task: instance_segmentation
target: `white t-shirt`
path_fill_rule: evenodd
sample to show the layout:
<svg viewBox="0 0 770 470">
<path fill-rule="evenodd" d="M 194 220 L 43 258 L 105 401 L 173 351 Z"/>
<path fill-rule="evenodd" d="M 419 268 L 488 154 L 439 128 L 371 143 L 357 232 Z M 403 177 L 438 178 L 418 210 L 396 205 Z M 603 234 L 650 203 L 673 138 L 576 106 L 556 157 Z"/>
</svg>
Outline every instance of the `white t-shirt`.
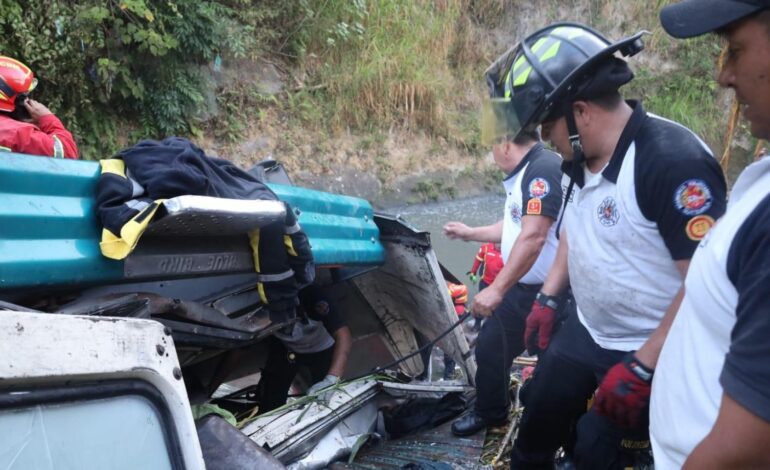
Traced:
<svg viewBox="0 0 770 470">
<path fill-rule="evenodd" d="M 701 243 L 694 255 L 685 284 L 686 293 L 660 355 L 653 381 L 650 417 L 650 428 L 656 469 L 679 469 L 695 447 L 714 426 L 724 392 L 760 418 L 770 421 L 770 158 L 766 158 L 746 168 L 734 185 L 727 212 Z"/>
<path fill-rule="evenodd" d="M 543 148 L 540 143 L 531 149 L 520 163 L 503 182 L 506 193 L 506 200 L 504 208 L 503 227 L 501 246 L 501 253 L 504 263 L 508 262 L 509 255 L 522 229 L 522 216 L 527 215 L 542 215 L 557 219 L 562 204 L 561 171 L 561 157 Z M 532 267 L 518 282 L 525 284 L 542 284 L 554 260 L 558 242 L 555 235 L 555 222 L 551 227 L 541 252 Z"/>
<path fill-rule="evenodd" d="M 592 175 L 585 170 L 578 177 L 570 202 L 566 207 L 563 225 L 569 241 L 569 278 L 578 309 L 578 317 L 596 343 L 605 349 L 631 351 L 639 348 L 659 324 L 682 281 L 674 260 L 689 259 L 704 232 L 724 210 L 725 183 L 719 166 L 706 146 L 693 134 L 683 126 L 646 113 L 639 104 L 634 104 L 634 111 L 607 166 L 598 174 Z"/>
</svg>

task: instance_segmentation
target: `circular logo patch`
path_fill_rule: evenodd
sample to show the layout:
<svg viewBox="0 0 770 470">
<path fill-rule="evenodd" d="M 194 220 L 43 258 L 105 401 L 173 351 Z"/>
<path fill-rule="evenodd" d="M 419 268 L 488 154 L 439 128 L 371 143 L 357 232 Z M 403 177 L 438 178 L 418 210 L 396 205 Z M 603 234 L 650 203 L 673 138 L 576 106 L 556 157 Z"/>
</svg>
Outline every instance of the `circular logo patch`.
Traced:
<svg viewBox="0 0 770 470">
<path fill-rule="evenodd" d="M 711 192 L 708 186 L 704 181 L 697 179 L 692 179 L 684 182 L 676 189 L 674 197 L 674 203 L 677 209 L 684 214 L 690 216 L 698 215 L 703 213 L 711 207 L 713 200 Z"/>
<path fill-rule="evenodd" d="M 707 215 L 700 215 L 691 219 L 686 226 L 686 233 L 689 238 L 694 241 L 701 241 L 704 237 L 714 224 L 714 219 Z"/>
<path fill-rule="evenodd" d="M 514 203 L 513 203 L 511 207 L 510 214 L 514 222 L 519 223 L 521 222 L 522 212 L 521 208 L 518 204 Z"/>
<path fill-rule="evenodd" d="M 603 226 L 608 227 L 616 225 L 620 217 L 620 215 L 616 203 L 612 197 L 607 197 L 602 202 L 597 209 L 597 213 L 599 221 Z"/>
<path fill-rule="evenodd" d="M 550 185 L 545 179 L 541 178 L 534 178 L 529 185 L 529 194 L 530 198 L 537 198 L 541 199 L 547 195 L 550 191 Z"/>
</svg>

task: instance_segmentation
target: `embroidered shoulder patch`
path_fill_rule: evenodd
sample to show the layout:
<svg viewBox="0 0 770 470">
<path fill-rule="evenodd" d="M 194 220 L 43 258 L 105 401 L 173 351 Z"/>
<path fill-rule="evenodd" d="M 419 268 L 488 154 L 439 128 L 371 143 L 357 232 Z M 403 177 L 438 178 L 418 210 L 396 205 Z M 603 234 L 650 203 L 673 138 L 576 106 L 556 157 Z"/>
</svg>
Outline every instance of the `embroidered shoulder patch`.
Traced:
<svg viewBox="0 0 770 470">
<path fill-rule="evenodd" d="M 542 203 L 541 199 L 537 198 L 533 198 L 528 201 L 527 206 L 527 215 L 540 215 L 542 210 Z"/>
<path fill-rule="evenodd" d="M 537 198 L 541 199 L 545 197 L 550 191 L 550 185 L 545 179 L 537 177 L 539 178 L 535 178 L 530 182 L 528 190 L 530 198 Z"/>
<path fill-rule="evenodd" d="M 603 226 L 608 227 L 616 225 L 620 217 L 615 200 L 611 197 L 606 197 L 602 202 L 597 209 L 597 213 L 599 221 Z"/>
<path fill-rule="evenodd" d="M 700 215 L 705 212 L 712 206 L 713 200 L 710 188 L 703 180 L 697 179 L 692 179 L 684 182 L 677 188 L 674 194 L 674 203 L 676 208 L 685 215 L 690 216 Z"/>
<path fill-rule="evenodd" d="M 691 240 L 696 241 L 702 240 L 714 224 L 714 219 L 707 215 L 701 215 L 692 218 L 686 225 L 686 234 Z"/>
</svg>

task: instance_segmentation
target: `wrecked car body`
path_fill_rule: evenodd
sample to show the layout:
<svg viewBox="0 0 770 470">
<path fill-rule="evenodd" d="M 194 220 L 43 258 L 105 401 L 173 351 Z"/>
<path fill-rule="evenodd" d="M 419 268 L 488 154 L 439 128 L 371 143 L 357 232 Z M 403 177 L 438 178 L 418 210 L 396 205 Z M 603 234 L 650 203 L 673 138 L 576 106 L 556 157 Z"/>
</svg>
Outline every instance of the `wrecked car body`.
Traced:
<svg viewBox="0 0 770 470">
<path fill-rule="evenodd" d="M 198 196 L 180 196 L 164 205 L 163 213 L 151 222 L 134 251 L 122 262 L 105 258 L 99 251 L 100 227 L 94 211 L 94 192 L 99 172 L 98 164 L 0 153 L 0 309 L 0 317 L 12 318 L 26 329 L 27 320 L 38 326 L 53 318 L 149 323 L 159 327 L 166 344 L 143 344 L 149 351 L 126 350 L 126 356 L 159 355 L 159 345 L 174 355 L 160 355 L 177 364 L 171 373 L 177 392 L 183 379 L 185 396 L 174 400 L 181 407 L 211 400 L 205 390 L 224 353 L 233 349 L 246 350 L 248 358 L 229 374 L 226 381 L 243 383 L 258 374 L 266 359 L 265 339 L 298 319 L 273 315 L 260 301 L 252 253 L 245 232 L 285 217 L 283 204 L 272 201 L 229 200 Z M 465 379 L 456 382 L 403 384 L 424 371 L 414 330 L 435 339 L 458 321 L 444 281 L 453 277 L 441 267 L 431 247 L 429 234 L 420 232 L 398 218 L 375 213 L 368 201 L 293 186 L 281 166 L 269 161 L 254 170 L 282 200 L 290 203 L 311 243 L 317 269 L 316 283 L 336 303 L 352 331 L 353 347 L 344 379 L 360 377 L 335 389 L 327 403 L 299 400 L 269 414 L 243 417 L 237 429 L 211 419 L 197 421 L 203 454 L 208 468 L 238 468 L 215 449 L 223 443 L 242 450 L 240 457 L 244 464 L 261 459 L 261 468 L 291 464 L 296 468 L 320 468 L 353 453 L 367 440 L 384 438 L 381 413 L 416 397 L 440 398 L 469 391 L 476 368 L 461 328 L 454 328 L 436 343 L 460 365 Z M 113 370 L 72 367 L 36 369 L 34 346 L 17 350 L 18 336 L 0 343 L 0 354 L 7 360 L 0 372 L 0 397 L 33 392 L 39 387 L 75 388 L 84 383 L 108 384 L 124 379 Z M 197 444 L 182 458 L 171 458 L 171 468 L 201 468 L 201 451 Z M 230 395 L 230 401 L 245 409 L 250 406 L 247 387 Z M 184 428 L 174 432 L 190 438 L 191 418 L 170 418 Z M 394 364 L 388 375 L 367 375 L 387 364 Z M 0 423 L 15 410 L 11 405 L 0 409 Z M 54 352 L 63 333 L 50 336 Z M 167 387 L 149 383 L 164 396 Z M 86 322 L 66 327 L 86 329 Z"/>
</svg>

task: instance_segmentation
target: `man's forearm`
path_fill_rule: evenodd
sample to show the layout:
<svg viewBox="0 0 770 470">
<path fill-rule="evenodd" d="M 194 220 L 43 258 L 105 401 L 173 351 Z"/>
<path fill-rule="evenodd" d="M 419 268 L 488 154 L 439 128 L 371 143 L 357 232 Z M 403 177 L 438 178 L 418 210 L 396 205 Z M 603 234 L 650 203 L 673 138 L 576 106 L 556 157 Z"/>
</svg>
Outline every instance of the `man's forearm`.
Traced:
<svg viewBox="0 0 770 470">
<path fill-rule="evenodd" d="M 559 241 L 556 256 L 542 287 L 541 290 L 545 295 L 553 296 L 557 296 L 561 294 L 567 286 L 569 282 L 568 263 L 568 243 L 565 231 Z"/>
<path fill-rule="evenodd" d="M 500 243 L 502 238 L 502 221 L 498 222 L 498 223 L 486 226 L 474 227 L 468 241 Z"/>
<path fill-rule="evenodd" d="M 657 329 L 651 335 L 635 354 L 638 360 L 648 367 L 652 369 L 656 367 L 658 358 L 670 328 L 675 318 L 684 295 L 684 286 L 682 286 L 676 295 L 666 312 Z"/>
<path fill-rule="evenodd" d="M 683 466 L 683 470 L 752 469 L 763 469 L 770 468 L 770 453 L 766 452 L 770 444 L 770 424 L 731 398 L 726 392 L 723 396 L 716 422 L 711 430 L 701 442 L 695 447 Z"/>
<path fill-rule="evenodd" d="M 668 307 L 660 324 L 643 345 L 639 349 L 635 354 L 638 360 L 647 367 L 654 369 L 668 333 L 678 311 L 684 296 L 684 283 L 679 290 Z M 675 261 L 675 265 L 683 280 L 686 276 L 689 268 L 690 259 Z"/>
<path fill-rule="evenodd" d="M 338 329 L 334 334 L 335 343 L 332 355 L 332 359 L 328 374 L 341 378 L 345 372 L 348 359 L 352 345 L 352 336 L 348 327 L 345 326 Z"/>
</svg>

